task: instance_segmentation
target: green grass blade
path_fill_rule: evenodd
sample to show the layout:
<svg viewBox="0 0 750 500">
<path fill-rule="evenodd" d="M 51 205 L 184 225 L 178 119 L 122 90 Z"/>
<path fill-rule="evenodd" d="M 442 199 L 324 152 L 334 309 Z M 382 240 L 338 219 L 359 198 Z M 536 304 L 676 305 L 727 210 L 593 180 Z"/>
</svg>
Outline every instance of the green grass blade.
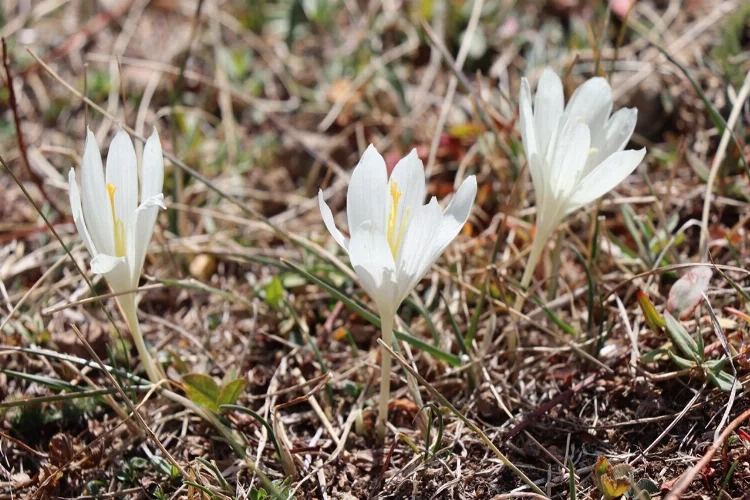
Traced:
<svg viewBox="0 0 750 500">
<path fill-rule="evenodd" d="M 265 427 L 268 432 L 276 453 L 279 458 L 281 456 L 281 452 L 273 430 L 271 426 L 266 419 L 265 419 L 253 410 L 236 404 L 228 404 L 219 406 L 219 410 L 232 410 L 249 415 L 258 421 L 262 425 Z"/>
<path fill-rule="evenodd" d="M 482 289 L 479 300 L 475 305 L 471 320 L 465 339 L 467 345 L 471 346 L 478 329 L 479 320 L 483 311 L 484 304 L 489 286 L 489 278 L 487 278 Z"/>
</svg>

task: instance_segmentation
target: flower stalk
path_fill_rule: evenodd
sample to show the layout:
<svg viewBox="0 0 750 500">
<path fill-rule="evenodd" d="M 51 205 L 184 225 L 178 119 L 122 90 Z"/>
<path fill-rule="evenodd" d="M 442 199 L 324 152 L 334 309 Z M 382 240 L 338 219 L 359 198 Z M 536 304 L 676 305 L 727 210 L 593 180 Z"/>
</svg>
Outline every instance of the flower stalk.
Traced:
<svg viewBox="0 0 750 500">
<path fill-rule="evenodd" d="M 137 350 L 142 364 L 147 374 L 150 381 L 155 384 L 166 378 L 161 369 L 151 355 L 146 345 L 142 334 L 137 316 L 137 309 L 135 303 L 135 293 L 120 296 L 117 298 L 118 304 L 122 314 L 125 319 Z"/>
<path fill-rule="evenodd" d="M 379 442 L 383 442 L 385 438 L 389 404 L 390 388 L 390 377 L 392 365 L 391 355 L 388 351 L 383 349 L 381 352 L 381 374 L 379 400 L 379 409 L 376 424 L 376 435 Z M 389 314 L 381 316 L 381 333 L 383 341 L 390 347 L 392 343 L 394 316 Z"/>
</svg>

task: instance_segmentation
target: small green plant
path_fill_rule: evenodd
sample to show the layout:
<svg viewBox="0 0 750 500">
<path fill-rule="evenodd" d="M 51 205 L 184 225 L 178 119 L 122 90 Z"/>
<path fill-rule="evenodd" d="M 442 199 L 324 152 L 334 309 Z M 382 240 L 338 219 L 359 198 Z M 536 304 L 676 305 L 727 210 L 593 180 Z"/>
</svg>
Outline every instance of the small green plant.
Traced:
<svg viewBox="0 0 750 500">
<path fill-rule="evenodd" d="M 290 489 L 292 482 L 292 477 L 286 477 L 283 481 L 279 480 L 274 481 L 274 484 L 277 488 L 281 498 L 287 500 L 292 500 L 295 498 L 292 494 Z M 268 492 L 265 489 L 261 488 L 252 487 L 247 498 L 250 500 L 263 500 L 267 498 L 272 498 Z"/>
<path fill-rule="evenodd" d="M 713 385 L 726 392 L 732 391 L 733 384 L 741 385 L 734 375 L 723 370 L 729 363 L 729 358 L 725 355 L 718 359 L 707 359 L 702 335 L 698 332 L 695 337 L 691 336 L 680 322 L 666 310 L 663 315 L 659 314 L 647 295 L 640 290 L 637 294 L 637 300 L 642 311 L 647 325 L 657 334 L 666 331 L 672 342 L 673 348 L 667 349 L 658 349 L 645 354 L 642 359 L 647 360 L 652 360 L 666 352 L 669 357 L 679 368 L 688 370 L 710 381 Z M 680 302 L 692 312 L 697 305 L 694 299 Z M 675 311 L 684 310 L 676 307 Z"/>
<path fill-rule="evenodd" d="M 732 391 L 733 383 L 741 384 L 734 376 L 723 370 L 729 361 L 729 357 L 723 356 L 719 359 L 710 360 L 706 358 L 705 348 L 702 335 L 698 333 L 694 339 L 682 325 L 667 311 L 664 316 L 666 330 L 680 354 L 676 353 L 673 349 L 668 350 L 668 355 L 676 365 L 683 369 L 688 369 L 700 374 L 721 390 L 727 392 Z"/>
<path fill-rule="evenodd" d="M 148 464 L 147 460 L 141 457 L 132 457 L 129 459 L 124 461 L 121 467 L 117 471 L 115 475 L 116 479 L 121 482 L 130 485 L 139 483 L 138 472 L 147 468 Z"/>
<path fill-rule="evenodd" d="M 206 374 L 193 373 L 185 374 L 182 378 L 184 385 L 185 392 L 190 400 L 216 413 L 221 405 L 233 404 L 237 401 L 247 385 L 247 381 L 242 378 L 236 378 L 236 375 L 230 372 L 220 387 L 212 377 Z"/>
</svg>

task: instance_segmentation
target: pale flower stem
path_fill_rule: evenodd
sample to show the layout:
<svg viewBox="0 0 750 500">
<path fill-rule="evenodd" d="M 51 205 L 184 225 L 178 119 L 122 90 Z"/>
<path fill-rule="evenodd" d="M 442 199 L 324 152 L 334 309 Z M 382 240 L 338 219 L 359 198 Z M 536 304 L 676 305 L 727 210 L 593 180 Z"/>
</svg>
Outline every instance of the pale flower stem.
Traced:
<svg viewBox="0 0 750 500">
<path fill-rule="evenodd" d="M 528 287 L 533 276 L 534 271 L 538 264 L 547 241 L 547 235 L 537 233 L 532 244 L 532 249 L 527 262 L 521 282 L 521 288 L 525 291 Z M 514 309 L 519 310 L 521 309 L 525 301 L 525 295 L 519 294 L 516 298 Z"/>
<path fill-rule="evenodd" d="M 128 325 L 141 361 L 147 373 L 149 379 L 152 383 L 157 384 L 164 379 L 161 371 L 156 364 L 150 354 L 145 344 L 139 324 L 137 314 L 135 303 L 135 294 L 128 294 L 119 297 L 118 301 L 122 312 Z"/>
<path fill-rule="evenodd" d="M 526 267 L 520 283 L 524 293 L 529 285 L 534 272 L 543 252 L 547 239 L 547 235 L 543 234 L 537 233 L 534 238 L 531 252 L 527 261 Z M 507 350 L 510 357 L 514 359 L 519 345 L 518 328 L 508 328 L 507 337 Z M 516 298 L 513 308 L 517 311 L 521 311 L 525 302 L 525 295 L 519 293 Z"/>
<path fill-rule="evenodd" d="M 381 374 L 379 404 L 379 409 L 376 424 L 376 433 L 378 441 L 381 443 L 385 442 L 386 425 L 388 414 L 388 407 L 390 392 L 391 354 L 386 350 L 381 349 Z M 382 338 L 386 345 L 391 346 L 392 342 L 393 315 L 389 314 L 381 315 L 381 326 Z"/>
</svg>

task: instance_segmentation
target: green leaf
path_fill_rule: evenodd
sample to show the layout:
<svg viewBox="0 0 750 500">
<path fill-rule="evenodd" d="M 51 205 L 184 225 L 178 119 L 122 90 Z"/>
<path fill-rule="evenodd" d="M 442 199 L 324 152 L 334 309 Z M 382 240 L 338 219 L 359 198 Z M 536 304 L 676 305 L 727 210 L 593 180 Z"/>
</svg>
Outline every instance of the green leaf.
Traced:
<svg viewBox="0 0 750 500">
<path fill-rule="evenodd" d="M 249 498 L 251 500 L 263 500 L 267 498 L 268 496 L 267 492 L 262 488 L 258 489 L 257 490 L 254 486 L 250 491 Z"/>
<path fill-rule="evenodd" d="M 658 348 L 643 354 L 639 359 L 641 363 L 648 363 L 655 362 L 659 358 L 668 352 L 668 350 L 663 348 Z"/>
<path fill-rule="evenodd" d="M 13 371 L 15 370 L 5 369 L 0 371 L 1 373 L 32 382 L 57 390 L 62 390 L 72 392 L 81 392 L 84 390 L 82 387 L 73 385 L 65 381 L 49 377 L 21 372 Z"/>
<path fill-rule="evenodd" d="M 725 392 L 730 392 L 735 382 L 735 378 L 730 374 L 723 371 L 716 373 L 709 371 L 707 375 L 709 379 L 714 385 L 720 389 Z M 739 381 L 736 382 L 739 384 Z"/>
<path fill-rule="evenodd" d="M 211 376 L 204 374 L 192 373 L 194 374 L 187 374 L 182 377 L 185 387 L 185 391 L 189 399 L 194 402 L 203 406 L 212 411 L 218 411 L 218 400 L 220 393 L 219 387 Z"/>
<path fill-rule="evenodd" d="M 568 462 L 569 476 L 569 496 L 571 500 L 577 500 L 576 485 L 575 467 L 572 458 L 569 458 Z"/>
<path fill-rule="evenodd" d="M 265 287 L 265 300 L 268 305 L 275 309 L 278 308 L 283 298 L 283 293 L 284 289 L 281 281 L 278 277 L 274 276 L 270 283 Z"/>
<path fill-rule="evenodd" d="M 643 478 L 633 485 L 630 491 L 630 496 L 636 500 L 650 500 L 652 494 L 659 494 L 661 490 L 660 490 L 659 486 L 649 479 Z"/>
<path fill-rule="evenodd" d="M 668 352 L 670 359 L 682 369 L 691 369 L 697 366 L 695 361 L 692 361 L 679 356 L 672 351 L 670 349 Z"/>
<path fill-rule="evenodd" d="M 724 357 L 720 359 L 716 360 L 709 360 L 703 363 L 707 370 L 715 373 L 721 372 L 728 362 L 730 358 Z"/>
<path fill-rule="evenodd" d="M 221 410 L 232 410 L 249 415 L 255 419 L 267 429 L 268 433 L 276 452 L 279 457 L 281 456 L 280 448 L 273 429 L 266 419 L 265 419 L 252 409 L 234 404 L 225 404 L 220 407 Z"/>
<path fill-rule="evenodd" d="M 217 399 L 217 406 L 228 404 L 234 404 L 238 399 L 248 384 L 245 378 L 238 378 L 224 385 L 221 389 Z"/>
<path fill-rule="evenodd" d="M 156 471 L 171 478 L 172 466 L 169 461 L 160 456 L 154 455 L 151 457 L 151 461 Z"/>
<path fill-rule="evenodd" d="M 665 312 L 664 315 L 667 331 L 669 334 L 674 345 L 687 357 L 697 362 L 701 362 L 702 360 L 699 356 L 699 350 L 698 345 L 686 330 L 669 312 Z"/>
<path fill-rule="evenodd" d="M 480 318 L 484 308 L 484 304 L 489 285 L 488 279 L 485 279 L 484 286 L 482 287 L 478 302 L 473 306 L 475 307 L 465 339 L 467 345 L 471 345 L 476 335 Z"/>
<path fill-rule="evenodd" d="M 535 296 L 531 296 L 530 299 L 542 308 L 548 318 L 566 333 L 569 335 L 574 336 L 576 335 L 576 331 L 574 327 L 568 324 L 557 316 L 551 309 L 549 309 L 541 299 Z"/>
</svg>

